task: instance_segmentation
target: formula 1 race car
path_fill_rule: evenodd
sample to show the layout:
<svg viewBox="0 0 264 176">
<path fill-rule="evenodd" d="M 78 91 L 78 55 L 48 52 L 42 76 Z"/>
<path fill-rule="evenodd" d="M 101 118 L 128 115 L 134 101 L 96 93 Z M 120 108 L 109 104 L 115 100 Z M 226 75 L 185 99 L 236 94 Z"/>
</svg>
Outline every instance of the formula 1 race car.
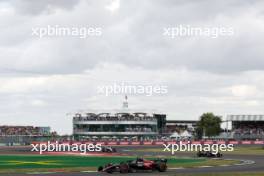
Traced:
<svg viewBox="0 0 264 176">
<path fill-rule="evenodd" d="M 199 151 L 197 154 L 198 157 L 212 157 L 219 158 L 223 156 L 222 154 L 218 152 L 215 154 L 210 151 Z"/>
<path fill-rule="evenodd" d="M 114 148 L 110 146 L 102 146 L 102 150 L 100 151 L 108 153 L 114 153 L 118 151 Z"/>
<path fill-rule="evenodd" d="M 114 164 L 110 163 L 104 166 L 104 167 L 102 166 L 98 167 L 98 171 L 103 172 L 111 173 L 115 172 L 126 173 L 134 173 L 140 171 L 154 171 L 165 172 L 167 168 L 167 159 L 145 160 L 147 159 L 140 158 L 138 158 L 134 160 L 125 161 L 127 162 L 122 162 L 119 164 Z"/>
</svg>

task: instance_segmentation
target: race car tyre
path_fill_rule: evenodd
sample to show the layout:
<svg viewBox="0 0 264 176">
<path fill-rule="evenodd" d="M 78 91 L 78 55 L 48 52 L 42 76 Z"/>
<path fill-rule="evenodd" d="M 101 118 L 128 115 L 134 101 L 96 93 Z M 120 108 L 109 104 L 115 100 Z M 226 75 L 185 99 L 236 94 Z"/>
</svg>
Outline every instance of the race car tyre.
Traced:
<svg viewBox="0 0 264 176">
<path fill-rule="evenodd" d="M 121 163 L 119 167 L 120 167 L 120 173 L 128 173 L 129 171 L 129 167 L 127 163 Z"/>
<path fill-rule="evenodd" d="M 137 171 L 137 170 L 133 168 L 129 168 L 129 173 L 136 173 Z"/>
<path fill-rule="evenodd" d="M 167 168 L 167 165 L 164 163 L 162 162 L 157 165 L 157 170 L 160 172 L 165 172 Z"/>
<path fill-rule="evenodd" d="M 113 169 L 110 169 L 106 171 L 107 173 L 112 174 L 114 172 Z"/>
<path fill-rule="evenodd" d="M 103 166 L 99 166 L 98 168 L 98 172 L 102 171 L 103 170 Z"/>
</svg>

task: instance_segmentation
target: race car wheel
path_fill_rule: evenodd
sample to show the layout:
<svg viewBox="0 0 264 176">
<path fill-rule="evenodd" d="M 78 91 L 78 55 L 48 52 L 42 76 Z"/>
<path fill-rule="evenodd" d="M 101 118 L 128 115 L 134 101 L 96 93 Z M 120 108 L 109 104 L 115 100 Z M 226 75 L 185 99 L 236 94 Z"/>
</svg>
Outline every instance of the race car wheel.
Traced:
<svg viewBox="0 0 264 176">
<path fill-rule="evenodd" d="M 120 166 L 120 173 L 128 173 L 129 171 L 129 167 L 127 163 L 121 163 Z"/>
<path fill-rule="evenodd" d="M 160 172 L 165 172 L 167 168 L 167 165 L 164 163 L 162 162 L 157 165 L 157 170 Z"/>
<path fill-rule="evenodd" d="M 131 167 L 129 167 L 129 173 L 136 173 L 137 171 L 137 170 Z"/>
<path fill-rule="evenodd" d="M 98 168 L 98 172 L 102 171 L 103 170 L 103 166 L 99 166 Z"/>
<path fill-rule="evenodd" d="M 112 174 L 114 172 L 113 169 L 110 169 L 106 171 L 107 173 Z"/>
</svg>

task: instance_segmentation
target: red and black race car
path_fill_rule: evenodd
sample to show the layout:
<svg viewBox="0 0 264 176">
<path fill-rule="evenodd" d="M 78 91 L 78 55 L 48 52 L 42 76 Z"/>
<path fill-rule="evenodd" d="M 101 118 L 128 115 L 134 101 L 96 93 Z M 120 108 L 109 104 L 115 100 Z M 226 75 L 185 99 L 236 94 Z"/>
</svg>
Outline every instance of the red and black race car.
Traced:
<svg viewBox="0 0 264 176">
<path fill-rule="evenodd" d="M 98 171 L 103 172 L 111 173 L 115 172 L 126 173 L 134 173 L 140 171 L 154 171 L 165 172 L 167 169 L 167 159 L 145 160 L 147 159 L 140 158 L 138 158 L 134 160 L 125 161 L 127 162 L 122 162 L 119 164 L 114 164 L 110 163 L 104 166 L 104 167 L 102 166 L 98 167 Z"/>
</svg>

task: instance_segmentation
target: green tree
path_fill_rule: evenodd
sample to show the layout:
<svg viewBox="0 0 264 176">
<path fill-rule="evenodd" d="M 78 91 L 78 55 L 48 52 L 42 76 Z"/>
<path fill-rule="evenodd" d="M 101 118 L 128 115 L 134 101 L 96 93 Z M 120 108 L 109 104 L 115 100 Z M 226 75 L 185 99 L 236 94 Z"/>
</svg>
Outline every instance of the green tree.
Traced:
<svg viewBox="0 0 264 176">
<path fill-rule="evenodd" d="M 201 139 L 203 135 L 210 137 L 219 135 L 221 131 L 221 126 L 222 120 L 220 116 L 217 116 L 212 113 L 205 113 L 201 115 L 200 118 L 199 123 L 198 121 L 196 132 L 197 138 Z"/>
</svg>

